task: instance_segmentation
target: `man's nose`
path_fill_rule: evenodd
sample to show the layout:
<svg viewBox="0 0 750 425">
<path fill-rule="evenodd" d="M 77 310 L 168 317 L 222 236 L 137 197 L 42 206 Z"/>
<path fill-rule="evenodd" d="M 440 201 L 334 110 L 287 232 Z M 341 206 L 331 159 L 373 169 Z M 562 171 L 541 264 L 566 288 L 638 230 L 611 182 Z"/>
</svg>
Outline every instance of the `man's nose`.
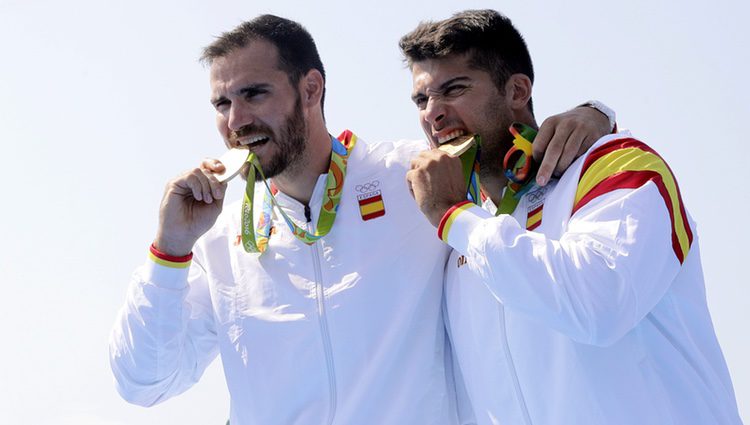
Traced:
<svg viewBox="0 0 750 425">
<path fill-rule="evenodd" d="M 445 117 L 446 113 L 446 109 L 444 104 L 438 99 L 432 97 L 428 99 L 427 104 L 425 108 L 425 113 L 424 117 L 426 121 L 430 123 L 433 127 L 438 126 L 439 128 L 439 124 Z"/>
<path fill-rule="evenodd" d="M 235 131 L 253 123 L 255 119 L 253 112 L 246 106 L 234 101 L 230 108 L 228 120 L 227 124 L 230 130 Z"/>
</svg>

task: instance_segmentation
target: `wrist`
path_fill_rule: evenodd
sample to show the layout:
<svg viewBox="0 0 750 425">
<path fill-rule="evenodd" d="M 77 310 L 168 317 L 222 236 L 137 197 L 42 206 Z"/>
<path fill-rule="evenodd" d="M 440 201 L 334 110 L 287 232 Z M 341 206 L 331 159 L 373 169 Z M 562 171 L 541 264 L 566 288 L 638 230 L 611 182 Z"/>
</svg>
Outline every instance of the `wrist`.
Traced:
<svg viewBox="0 0 750 425">
<path fill-rule="evenodd" d="M 465 200 L 464 201 L 441 203 L 435 205 L 429 213 L 428 218 L 432 225 L 437 228 L 440 224 L 446 214 L 456 206 L 454 205 L 463 203 Z"/>
<path fill-rule="evenodd" d="M 609 123 L 609 131 L 613 133 L 616 132 L 617 127 L 616 124 L 616 115 L 615 111 L 603 103 L 597 100 L 590 100 L 578 106 L 580 107 L 589 107 L 594 109 L 598 111 L 604 115 L 608 119 Z"/>
<path fill-rule="evenodd" d="M 156 233 L 156 237 L 151 245 L 155 249 L 165 255 L 173 257 L 184 257 L 190 254 L 193 249 L 193 245 L 195 245 L 195 240 L 183 240 L 183 238 L 170 238 L 160 231 Z"/>
<path fill-rule="evenodd" d="M 186 255 L 176 256 L 168 254 L 160 250 L 153 243 L 149 249 L 149 257 L 155 262 L 166 267 L 177 268 L 185 268 L 189 266 L 193 256 L 192 252 L 190 252 Z"/>
<path fill-rule="evenodd" d="M 438 237 L 442 240 L 447 243 L 447 235 L 449 231 L 455 213 L 462 211 L 464 209 L 468 208 L 474 204 L 470 201 L 466 200 L 460 202 L 453 205 L 444 212 L 441 218 L 437 227 L 438 229 Z"/>
<path fill-rule="evenodd" d="M 183 242 L 183 241 L 170 240 L 161 236 L 156 237 L 151 246 L 153 249 L 166 256 L 180 258 L 191 255 L 193 244 Z"/>
</svg>

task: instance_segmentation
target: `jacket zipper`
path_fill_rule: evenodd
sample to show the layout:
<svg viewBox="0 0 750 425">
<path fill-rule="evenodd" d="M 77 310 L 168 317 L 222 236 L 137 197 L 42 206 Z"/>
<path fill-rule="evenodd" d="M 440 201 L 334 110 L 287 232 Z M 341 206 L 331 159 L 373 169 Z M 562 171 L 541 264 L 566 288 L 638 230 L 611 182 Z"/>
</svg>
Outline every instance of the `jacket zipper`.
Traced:
<svg viewBox="0 0 750 425">
<path fill-rule="evenodd" d="M 315 281 L 317 303 L 319 323 L 326 361 L 328 375 L 330 399 L 328 424 L 332 424 L 334 419 L 337 405 L 337 392 L 335 378 L 335 372 L 329 331 L 325 311 L 324 292 L 322 274 L 320 264 L 320 257 L 318 249 L 318 241 L 311 245 L 314 269 L 316 282 Z M 310 207 L 305 203 L 304 212 L 307 223 L 307 230 L 312 231 Z"/>
<path fill-rule="evenodd" d="M 512 357 L 509 347 L 505 318 L 504 307 L 500 305 L 500 312 L 499 316 L 503 338 L 503 347 L 506 360 L 515 390 L 516 399 L 523 414 L 525 424 L 532 425 L 532 423 L 519 382 Z"/>
</svg>

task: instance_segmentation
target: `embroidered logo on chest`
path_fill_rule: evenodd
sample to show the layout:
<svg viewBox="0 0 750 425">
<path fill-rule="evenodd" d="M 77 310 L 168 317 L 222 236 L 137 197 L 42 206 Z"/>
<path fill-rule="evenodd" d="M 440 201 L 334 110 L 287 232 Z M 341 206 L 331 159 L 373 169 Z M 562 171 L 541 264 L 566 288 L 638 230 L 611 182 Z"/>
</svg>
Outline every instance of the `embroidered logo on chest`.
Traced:
<svg viewBox="0 0 750 425">
<path fill-rule="evenodd" d="M 526 198 L 528 202 L 527 208 L 526 229 L 531 231 L 539 227 L 542 223 L 542 218 L 544 202 L 548 191 L 548 187 L 539 187 L 539 188 L 527 194 Z"/>
<path fill-rule="evenodd" d="M 355 190 L 360 193 L 357 195 L 361 216 L 364 222 L 385 215 L 385 207 L 381 191 L 377 188 L 381 185 L 378 180 L 372 180 L 374 181 L 356 185 Z"/>
</svg>

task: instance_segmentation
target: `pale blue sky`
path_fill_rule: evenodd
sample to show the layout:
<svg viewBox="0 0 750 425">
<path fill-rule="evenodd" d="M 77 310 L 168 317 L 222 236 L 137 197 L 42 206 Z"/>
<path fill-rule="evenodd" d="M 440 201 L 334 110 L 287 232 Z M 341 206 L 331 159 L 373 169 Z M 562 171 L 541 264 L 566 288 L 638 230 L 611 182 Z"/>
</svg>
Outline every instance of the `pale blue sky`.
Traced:
<svg viewBox="0 0 750 425">
<path fill-rule="evenodd" d="M 0 224 L 0 270 L 5 291 L 0 299 L 0 334 L 5 342 L 0 353 L 0 424 L 224 424 L 229 403 L 218 361 L 197 386 L 181 396 L 150 409 L 127 405 L 115 392 L 107 360 L 107 337 L 131 272 L 144 259 L 155 230 L 159 199 L 167 179 L 223 150 L 208 99 L 208 73 L 197 61 L 200 51 L 216 35 L 260 13 L 276 13 L 302 22 L 315 37 L 328 73 L 326 114 L 332 134 L 348 127 L 367 140 L 422 137 L 409 96 L 411 82 L 397 49 L 397 39 L 424 18 L 443 18 L 461 8 L 493 7 L 509 15 L 526 38 L 536 65 L 535 104 L 538 119 L 594 97 L 616 109 L 619 123 L 658 150 L 676 173 L 689 211 L 697 221 L 709 302 L 717 332 L 730 368 L 742 417 L 750 418 L 750 334 L 747 330 L 748 284 L 742 251 L 750 233 L 743 219 L 750 201 L 743 179 L 750 153 L 744 134 L 750 115 L 748 2 L 742 1 L 646 1 L 612 2 L 573 0 L 565 2 L 505 1 L 393 1 L 367 2 L 215 1 L 207 2 L 173 1 L 0 0 L 0 151 L 4 199 Z"/>
</svg>

